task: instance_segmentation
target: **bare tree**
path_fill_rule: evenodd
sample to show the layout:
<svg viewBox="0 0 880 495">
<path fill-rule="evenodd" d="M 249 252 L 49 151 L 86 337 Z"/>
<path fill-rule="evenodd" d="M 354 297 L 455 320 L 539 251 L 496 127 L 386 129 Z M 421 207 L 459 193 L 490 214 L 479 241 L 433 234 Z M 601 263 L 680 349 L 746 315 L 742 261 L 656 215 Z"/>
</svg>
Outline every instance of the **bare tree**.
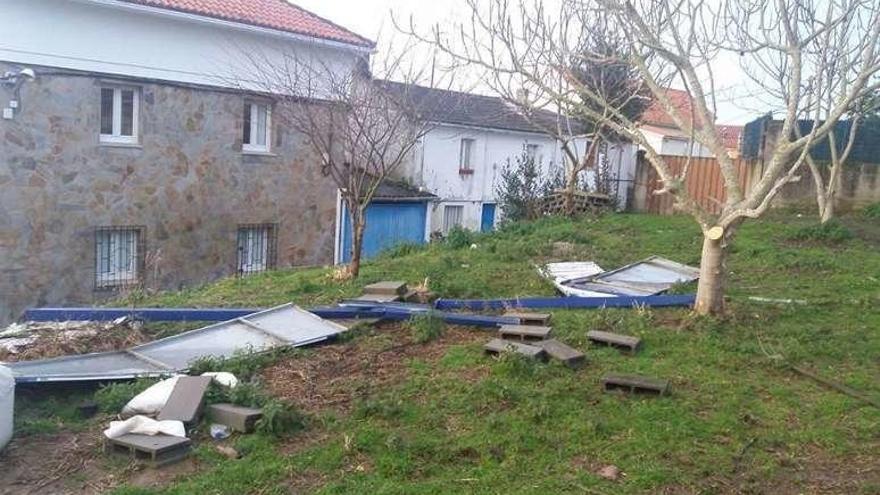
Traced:
<svg viewBox="0 0 880 495">
<path fill-rule="evenodd" d="M 564 109 L 575 109 L 607 124 L 609 128 L 640 146 L 663 184 L 655 194 L 672 194 L 677 207 L 693 216 L 703 233 L 701 272 L 696 305 L 697 313 L 711 314 L 724 312 L 725 265 L 729 249 L 739 227 L 747 219 L 762 216 L 783 185 L 799 179 L 796 174 L 812 144 L 827 136 L 856 99 L 877 87 L 876 75 L 880 69 L 880 7 L 875 0 L 830 0 L 816 3 L 808 0 L 678 0 L 562 0 L 557 8 L 549 9 L 542 0 L 467 0 L 471 12 L 470 21 L 450 29 L 435 25 L 430 35 L 421 35 L 411 26 L 411 34 L 438 48 L 458 64 L 485 69 L 485 81 L 501 94 L 510 94 L 513 88 L 531 88 L 533 105 L 552 104 Z M 690 197 L 684 185 L 690 169 L 689 159 L 680 171 L 674 171 L 641 130 L 639 123 L 621 112 L 606 96 L 583 84 L 573 72 L 570 61 L 590 52 L 585 37 L 594 15 L 609 15 L 613 23 L 610 29 L 623 33 L 631 47 L 624 62 L 635 68 L 654 99 L 682 130 L 713 153 L 719 162 L 726 195 L 720 213 L 712 214 Z M 715 86 L 717 63 L 735 55 L 761 89 L 780 88 L 774 99 L 784 115 L 780 137 L 773 145 L 767 165 L 753 187 L 745 192 L 740 184 L 736 165 L 726 152 L 721 135 L 714 124 L 717 107 Z M 827 46 L 827 60 L 846 52 L 854 74 L 846 89 L 821 121 L 802 137 L 793 136 L 793 127 L 807 109 L 814 109 L 822 73 L 827 72 L 821 62 L 810 63 L 805 54 L 812 42 L 854 18 L 857 29 L 845 37 L 831 36 Z M 666 91 L 673 86 L 684 88 L 693 100 L 687 112 L 674 105 Z M 785 84 L 777 85 L 783 71 Z"/>
<path fill-rule="evenodd" d="M 320 161 L 322 173 L 332 179 L 339 189 L 351 223 L 351 259 L 348 269 L 350 276 L 357 277 L 360 269 L 366 220 L 366 210 L 382 183 L 393 177 L 401 165 L 412 158 L 413 151 L 431 126 L 423 117 L 413 90 L 425 72 L 405 63 L 402 56 L 383 58 L 380 66 L 366 55 L 351 67 L 310 57 L 306 59 L 291 51 L 281 54 L 243 54 L 249 75 L 248 80 L 239 82 L 241 88 L 266 94 L 273 102 L 273 116 L 280 125 L 302 135 Z M 385 76 L 397 78 L 399 82 L 390 82 Z"/>
</svg>

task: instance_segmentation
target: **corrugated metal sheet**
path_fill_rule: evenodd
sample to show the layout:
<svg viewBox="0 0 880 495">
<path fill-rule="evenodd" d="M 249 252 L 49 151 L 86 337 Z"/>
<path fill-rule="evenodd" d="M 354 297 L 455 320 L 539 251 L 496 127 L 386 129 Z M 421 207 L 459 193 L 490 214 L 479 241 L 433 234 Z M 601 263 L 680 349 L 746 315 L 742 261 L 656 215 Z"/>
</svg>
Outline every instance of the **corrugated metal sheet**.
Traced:
<svg viewBox="0 0 880 495">
<path fill-rule="evenodd" d="M 257 352 L 283 346 L 301 346 L 324 340 L 343 332 L 346 328 L 318 317 L 291 304 L 288 304 L 240 318 L 216 324 L 121 351 L 12 363 L 9 366 L 18 382 L 87 381 L 134 378 L 144 376 L 156 376 L 186 370 L 196 359 L 209 356 L 229 357 L 238 352 L 249 351 Z"/>
<path fill-rule="evenodd" d="M 678 263 L 661 257 L 654 256 L 645 260 L 610 271 L 576 280 L 570 280 L 563 285 L 571 290 L 617 296 L 647 296 L 662 293 L 676 284 L 697 280 L 699 276 L 699 269 Z"/>
</svg>

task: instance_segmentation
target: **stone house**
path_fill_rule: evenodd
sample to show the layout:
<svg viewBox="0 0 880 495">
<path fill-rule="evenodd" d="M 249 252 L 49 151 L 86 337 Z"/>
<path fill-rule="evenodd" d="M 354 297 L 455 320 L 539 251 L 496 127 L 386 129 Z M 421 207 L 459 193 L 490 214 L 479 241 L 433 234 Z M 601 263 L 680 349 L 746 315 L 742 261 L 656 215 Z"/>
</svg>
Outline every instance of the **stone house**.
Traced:
<svg viewBox="0 0 880 495">
<path fill-rule="evenodd" d="M 317 58 L 340 70 L 350 70 L 374 48 L 372 42 L 287 2 L 273 0 L 1 0 L 5 26 L 0 41 L 0 324 L 15 318 L 29 305 L 91 304 L 136 288 L 175 288 L 202 283 L 220 277 L 261 271 L 269 268 L 333 263 L 337 216 L 337 190 L 331 179 L 324 176 L 303 137 L 272 122 L 272 96 L 245 93 L 224 82 L 247 80 L 241 64 L 235 64 L 236 54 L 243 50 L 271 58 L 288 53 Z"/>
</svg>

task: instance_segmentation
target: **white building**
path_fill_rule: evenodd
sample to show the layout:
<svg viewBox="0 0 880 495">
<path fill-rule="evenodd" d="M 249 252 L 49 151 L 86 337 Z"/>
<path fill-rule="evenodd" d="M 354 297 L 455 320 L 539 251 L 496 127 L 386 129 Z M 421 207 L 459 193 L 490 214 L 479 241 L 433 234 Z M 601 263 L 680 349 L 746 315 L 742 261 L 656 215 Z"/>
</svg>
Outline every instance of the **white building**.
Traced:
<svg viewBox="0 0 880 495">
<path fill-rule="evenodd" d="M 417 106 L 427 112 L 433 127 L 425 136 L 412 161 L 406 164 L 400 172 L 403 179 L 439 197 L 429 208 L 429 232 L 447 233 L 454 225 L 484 232 L 493 228 L 501 213 L 497 206 L 496 189 L 502 170 L 524 152 L 537 157 L 545 176 L 565 167 L 566 161 L 559 142 L 535 126 L 500 98 L 474 94 L 426 88 L 409 88 L 409 95 L 417 100 Z M 625 206 L 629 189 L 634 178 L 637 148 L 629 143 L 610 147 L 608 157 L 613 181 L 618 185 L 619 206 Z M 546 110 L 538 117 L 555 126 L 557 115 Z M 586 150 L 587 142 L 578 143 L 580 154 Z M 593 172 L 588 172 L 588 181 L 592 180 Z"/>
</svg>

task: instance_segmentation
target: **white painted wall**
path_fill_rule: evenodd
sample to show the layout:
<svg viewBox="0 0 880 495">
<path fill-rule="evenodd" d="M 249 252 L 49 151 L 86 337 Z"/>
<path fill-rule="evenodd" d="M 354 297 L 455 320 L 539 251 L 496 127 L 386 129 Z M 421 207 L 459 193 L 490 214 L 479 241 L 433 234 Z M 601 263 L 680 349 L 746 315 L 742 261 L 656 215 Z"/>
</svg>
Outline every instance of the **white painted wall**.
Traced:
<svg viewBox="0 0 880 495">
<path fill-rule="evenodd" d="M 253 74 L 252 63 L 247 61 L 243 53 L 254 53 L 272 60 L 282 60 L 285 53 L 295 53 L 304 60 L 320 60 L 339 70 L 351 70 L 355 54 L 363 51 L 349 45 L 323 41 L 266 29 L 108 0 L 0 0 L 0 59 L 25 65 L 38 65 L 170 81 L 221 86 L 236 86 Z"/>
<path fill-rule="evenodd" d="M 642 129 L 643 134 L 650 145 L 662 155 L 677 156 L 711 157 L 715 155 L 707 148 L 698 142 L 694 142 L 692 147 L 690 141 L 687 137 L 682 137 L 681 132 L 670 128 L 668 132 L 658 128 L 650 128 L 646 127 Z"/>
<path fill-rule="evenodd" d="M 464 206 L 463 223 L 465 227 L 474 230 L 480 230 L 483 204 L 496 202 L 495 187 L 508 160 L 512 162 L 521 154 L 527 144 L 536 144 L 540 146 L 539 154 L 544 174 L 550 174 L 550 167 L 564 167 L 563 155 L 558 142 L 543 134 L 442 124 L 432 129 L 424 138 L 412 161 L 405 164 L 399 173 L 412 183 L 438 196 L 440 201 L 433 203 L 429 215 L 431 232 L 441 231 L 443 227 L 445 204 Z M 634 180 L 637 148 L 628 144 L 609 149 L 609 159 L 622 180 Z M 459 174 L 459 166 L 461 139 L 475 139 L 472 160 L 473 174 Z M 626 187 L 621 192 L 621 206 L 626 204 Z M 580 152 L 586 151 L 586 142 L 578 143 Z M 501 212 L 499 207 L 496 211 L 496 221 Z M 593 180 L 591 170 L 588 174 L 588 180 Z"/>
</svg>

